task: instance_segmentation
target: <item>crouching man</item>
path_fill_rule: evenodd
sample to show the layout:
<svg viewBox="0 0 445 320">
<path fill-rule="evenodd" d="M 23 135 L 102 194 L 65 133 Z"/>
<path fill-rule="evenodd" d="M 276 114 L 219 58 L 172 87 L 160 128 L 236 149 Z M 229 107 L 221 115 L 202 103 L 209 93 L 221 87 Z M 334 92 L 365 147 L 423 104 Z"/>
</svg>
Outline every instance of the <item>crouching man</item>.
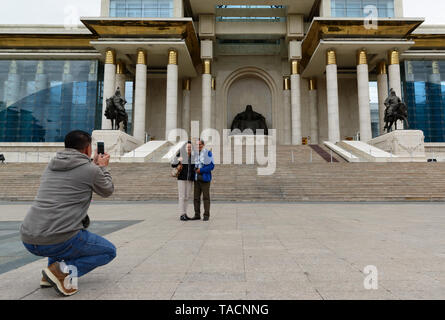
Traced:
<svg viewBox="0 0 445 320">
<path fill-rule="evenodd" d="M 55 157 L 51 160 L 41 177 L 41 183 L 36 197 L 21 226 L 21 238 L 27 250 L 36 256 L 48 257 L 48 267 L 42 271 L 41 287 L 53 287 L 60 295 L 69 296 L 77 293 L 77 278 L 82 276 L 99 266 L 105 265 L 116 257 L 116 248 L 112 243 L 101 237 L 86 230 L 89 224 L 89 219 L 87 213 L 92 197 L 92 191 L 103 197 L 108 197 L 113 193 L 114 187 L 111 176 L 106 168 L 109 162 L 110 155 L 97 155 L 91 160 L 92 147 L 91 142 L 91 136 L 85 132 L 77 130 L 68 133 L 65 139 L 65 149 L 57 153 Z"/>
</svg>

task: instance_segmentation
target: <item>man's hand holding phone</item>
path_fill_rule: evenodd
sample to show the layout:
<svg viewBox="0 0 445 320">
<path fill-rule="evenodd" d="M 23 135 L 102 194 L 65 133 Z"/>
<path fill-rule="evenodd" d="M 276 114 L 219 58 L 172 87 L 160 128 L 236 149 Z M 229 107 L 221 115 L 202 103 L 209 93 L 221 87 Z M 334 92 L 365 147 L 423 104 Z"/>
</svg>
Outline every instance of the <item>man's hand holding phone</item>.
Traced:
<svg viewBox="0 0 445 320">
<path fill-rule="evenodd" d="M 98 154 L 96 150 L 95 158 L 94 156 L 93 162 L 97 165 L 101 167 L 105 167 L 108 166 L 110 157 L 111 156 L 107 153 L 103 154 Z"/>
</svg>

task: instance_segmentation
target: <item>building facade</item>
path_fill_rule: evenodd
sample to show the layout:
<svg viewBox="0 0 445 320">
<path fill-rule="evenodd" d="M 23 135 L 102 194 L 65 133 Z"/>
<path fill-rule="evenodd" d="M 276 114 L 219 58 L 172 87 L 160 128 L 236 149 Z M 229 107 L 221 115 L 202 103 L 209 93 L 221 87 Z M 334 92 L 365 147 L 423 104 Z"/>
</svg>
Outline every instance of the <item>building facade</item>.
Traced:
<svg viewBox="0 0 445 320">
<path fill-rule="evenodd" d="M 0 26 L 0 142 L 60 142 L 68 131 L 75 129 L 89 131 L 112 128 L 104 116 L 105 100 L 113 95 L 118 87 L 127 101 L 126 108 L 129 115 L 129 133 L 141 141 L 149 139 L 165 140 L 171 129 L 182 128 L 190 132 L 190 121 L 199 121 L 201 129 L 214 128 L 220 131 L 230 128 L 233 118 L 249 104 L 266 118 L 268 128 L 277 129 L 278 144 L 301 144 L 305 140 L 315 144 L 327 140 L 335 142 L 345 139 L 359 139 L 366 142 L 383 131 L 383 102 L 391 88 L 408 103 L 410 128 L 424 130 L 425 142 L 445 142 L 445 26 L 424 26 L 422 17 L 403 17 L 403 0 L 284 0 L 273 6 L 264 1 L 162 0 L 102 0 L 101 17 L 81 17 L 83 27 L 27 26 Z M 377 87 L 376 103 L 371 102 L 370 85 Z"/>
</svg>

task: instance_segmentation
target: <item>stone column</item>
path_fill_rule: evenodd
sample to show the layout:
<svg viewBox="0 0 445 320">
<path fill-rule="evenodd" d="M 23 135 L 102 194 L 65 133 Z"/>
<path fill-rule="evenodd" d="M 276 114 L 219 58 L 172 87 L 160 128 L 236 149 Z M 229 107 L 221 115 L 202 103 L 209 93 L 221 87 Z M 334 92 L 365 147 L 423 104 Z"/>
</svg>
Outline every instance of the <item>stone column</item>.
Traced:
<svg viewBox="0 0 445 320">
<path fill-rule="evenodd" d="M 125 98 L 125 87 L 126 79 L 125 68 L 125 64 L 122 62 L 118 62 L 116 65 L 116 74 L 115 85 L 115 89 L 116 91 L 118 87 L 119 88 L 121 96 L 124 98 Z"/>
<path fill-rule="evenodd" d="M 338 82 L 337 71 L 336 52 L 333 50 L 328 50 L 327 53 L 326 77 L 327 85 L 327 100 L 328 122 L 328 137 L 329 141 L 335 143 L 340 141 L 339 114 L 338 91 Z"/>
<path fill-rule="evenodd" d="M 309 97 L 310 119 L 310 143 L 313 144 L 317 144 L 319 143 L 318 138 L 318 106 L 317 85 L 315 77 L 308 80 L 309 90 Z"/>
<path fill-rule="evenodd" d="M 381 61 L 378 66 L 378 72 L 377 79 L 378 91 L 379 113 L 379 130 L 380 134 L 384 134 L 384 115 L 386 106 L 384 104 L 385 101 L 388 96 L 388 78 L 386 65 L 385 61 Z"/>
<path fill-rule="evenodd" d="M 400 67 L 399 60 L 400 62 L 399 56 L 399 52 L 396 50 L 392 50 L 388 52 L 389 64 L 388 68 L 389 84 L 389 88 L 395 89 L 394 90 L 396 94 L 399 98 L 402 98 L 401 85 L 401 76 Z M 404 128 L 403 121 L 397 121 L 397 127 L 398 129 L 402 129 Z"/>
<path fill-rule="evenodd" d="M 212 98 L 211 109 L 211 126 L 214 130 L 216 127 L 216 79 L 214 76 L 211 81 L 211 87 L 212 89 L 211 94 Z"/>
<path fill-rule="evenodd" d="M 291 141 L 293 145 L 302 145 L 301 115 L 301 86 L 300 65 L 300 61 L 296 60 L 291 60 L 291 74 L 290 78 L 291 80 L 291 123 L 292 139 Z"/>
<path fill-rule="evenodd" d="M 177 122 L 178 112 L 177 108 L 178 96 L 178 55 L 177 50 L 169 49 L 168 54 L 167 77 L 167 85 L 166 108 L 166 117 L 165 138 L 166 141 L 168 137 L 168 134 L 170 131 L 178 128 Z"/>
<path fill-rule="evenodd" d="M 358 98 L 359 114 L 359 118 L 360 140 L 366 143 L 372 139 L 371 118 L 369 91 L 369 73 L 368 68 L 367 55 L 365 50 L 359 50 L 357 53 L 357 78 Z"/>
<path fill-rule="evenodd" d="M 283 95 L 284 103 L 283 107 L 284 125 L 284 144 L 286 145 L 290 145 L 292 141 L 291 122 L 291 116 L 292 118 L 291 109 L 291 104 L 290 81 L 290 77 L 286 75 L 283 79 Z"/>
<path fill-rule="evenodd" d="M 105 55 L 104 75 L 103 92 L 102 118 L 102 130 L 111 129 L 111 120 L 106 119 L 105 115 L 106 105 L 106 100 L 114 95 L 115 83 L 116 74 L 115 55 L 115 51 L 111 49 L 107 49 Z"/>
<path fill-rule="evenodd" d="M 206 58 L 203 62 L 202 88 L 202 120 L 201 131 L 211 127 L 211 105 L 212 101 L 211 86 L 211 81 L 212 77 L 211 72 L 211 60 Z"/>
<path fill-rule="evenodd" d="M 133 133 L 134 137 L 143 142 L 145 142 L 146 118 L 146 111 L 147 77 L 147 59 L 146 52 L 140 48 L 137 52 L 137 59 L 135 79 L 134 106 L 133 129 Z"/>
<path fill-rule="evenodd" d="M 183 109 L 182 114 L 182 127 L 188 134 L 190 137 L 190 98 L 191 80 L 186 78 L 183 82 L 183 101 L 182 105 Z"/>
</svg>

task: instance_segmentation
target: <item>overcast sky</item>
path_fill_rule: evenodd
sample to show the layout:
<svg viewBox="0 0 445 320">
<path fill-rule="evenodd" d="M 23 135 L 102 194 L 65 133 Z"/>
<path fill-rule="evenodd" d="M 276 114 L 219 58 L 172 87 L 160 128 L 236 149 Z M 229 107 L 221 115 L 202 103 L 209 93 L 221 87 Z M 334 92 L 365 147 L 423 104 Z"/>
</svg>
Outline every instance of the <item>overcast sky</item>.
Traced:
<svg viewBox="0 0 445 320">
<path fill-rule="evenodd" d="M 0 24 L 79 24 L 79 16 L 100 16 L 100 0 L 8 0 L 1 3 L 2 9 L 0 12 Z M 426 24 L 445 24 L 445 0 L 404 0 L 404 13 L 405 17 L 426 17 Z"/>
</svg>

